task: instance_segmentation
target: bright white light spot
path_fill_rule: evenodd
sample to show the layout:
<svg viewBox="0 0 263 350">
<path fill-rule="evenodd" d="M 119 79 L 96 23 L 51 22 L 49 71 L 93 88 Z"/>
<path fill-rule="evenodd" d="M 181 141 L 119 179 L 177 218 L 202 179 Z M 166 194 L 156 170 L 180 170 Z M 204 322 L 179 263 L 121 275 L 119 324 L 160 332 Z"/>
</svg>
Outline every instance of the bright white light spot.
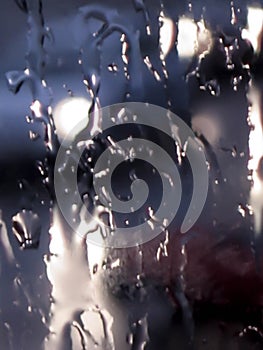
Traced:
<svg viewBox="0 0 263 350">
<path fill-rule="evenodd" d="M 54 209 L 53 223 L 49 231 L 51 238 L 49 247 L 50 253 L 55 255 L 59 255 L 63 254 L 64 250 L 64 244 L 63 229 L 58 219 L 57 220 L 58 216 L 57 209 Z"/>
<path fill-rule="evenodd" d="M 35 100 L 30 107 L 30 108 L 34 114 L 36 118 L 37 116 L 39 119 L 42 115 L 41 110 L 41 103 L 37 100 Z"/>
<path fill-rule="evenodd" d="M 175 26 L 173 22 L 170 18 L 166 17 L 160 17 L 161 26 L 160 31 L 160 46 L 162 53 L 165 58 L 167 54 L 168 54 L 172 47 L 174 42 L 175 32 Z"/>
<path fill-rule="evenodd" d="M 88 113 L 91 105 L 91 101 L 85 98 L 81 97 L 71 97 L 62 101 L 55 107 L 53 115 L 57 133 L 59 140 L 62 141 L 68 134 L 68 139 L 69 141 L 73 140 L 78 133 L 85 128 L 88 123 Z"/>
<path fill-rule="evenodd" d="M 92 78 L 91 76 L 93 86 L 97 85 L 96 84 L 96 75 L 94 74 L 92 74 Z"/>
<path fill-rule="evenodd" d="M 210 50 L 212 45 L 212 39 L 211 32 L 207 29 L 203 20 L 202 20 L 197 23 L 198 30 L 197 35 L 197 48 L 198 54 L 205 54 L 209 53 Z"/>
<path fill-rule="evenodd" d="M 59 209 L 55 206 L 53 210 L 53 223 L 50 231 L 51 239 L 49 249 L 49 257 L 45 256 L 46 272 L 52 287 L 52 298 L 56 301 L 51 303 L 49 329 L 50 333 L 45 342 L 44 350 L 55 349 L 60 349 L 64 336 L 64 328 L 74 320 L 74 315 L 80 310 L 84 310 L 87 306 L 92 296 L 91 287 L 89 284 L 89 271 L 86 258 L 85 242 L 73 232 L 69 228 L 65 222 L 65 218 L 61 214 Z"/>
<path fill-rule="evenodd" d="M 258 234 L 262 228 L 262 221 L 263 199 L 263 185 L 258 173 L 258 169 L 260 161 L 263 156 L 263 131 L 261 119 L 261 104 L 260 93 L 251 85 L 248 97 L 251 103 L 249 114 L 249 124 L 251 125 L 251 129 L 249 137 L 249 144 L 250 158 L 248 164 L 248 169 L 251 171 L 253 184 L 250 194 L 250 203 L 254 210 L 255 230 Z"/>
<path fill-rule="evenodd" d="M 252 7 L 248 7 L 247 26 L 247 28 L 242 30 L 242 38 L 250 41 L 256 53 L 260 51 L 260 40 L 259 40 L 261 35 L 263 24 L 263 10 L 262 8 Z"/>
<path fill-rule="evenodd" d="M 178 22 L 178 41 L 177 46 L 178 54 L 180 58 L 190 58 L 195 54 L 197 46 L 197 26 L 195 22 L 191 19 L 183 17 L 181 17 Z"/>
</svg>

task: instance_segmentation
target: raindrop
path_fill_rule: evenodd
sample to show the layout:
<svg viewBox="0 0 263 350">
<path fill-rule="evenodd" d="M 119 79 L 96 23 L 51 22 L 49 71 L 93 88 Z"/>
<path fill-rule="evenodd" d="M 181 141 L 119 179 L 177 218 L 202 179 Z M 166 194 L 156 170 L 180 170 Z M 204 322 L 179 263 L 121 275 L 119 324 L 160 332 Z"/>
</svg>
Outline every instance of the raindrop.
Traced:
<svg viewBox="0 0 263 350">
<path fill-rule="evenodd" d="M 162 79 L 161 78 L 158 72 L 154 68 L 150 60 L 149 56 L 145 56 L 144 61 L 144 62 L 146 65 L 148 69 L 153 75 L 155 79 L 159 82 L 161 82 Z"/>
<path fill-rule="evenodd" d="M 146 24 L 146 32 L 148 36 L 151 35 L 151 31 L 149 15 L 148 11 L 144 2 L 144 0 L 133 0 L 134 6 L 137 12 L 138 11 L 142 11 L 144 15 L 144 17 Z"/>
<path fill-rule="evenodd" d="M 207 91 L 213 96 L 218 97 L 220 94 L 220 86 L 217 80 L 213 79 L 214 80 L 211 80 L 205 83 L 205 87 L 206 91 Z"/>
<path fill-rule="evenodd" d="M 118 66 L 116 64 L 112 63 L 113 64 L 108 65 L 108 70 L 111 72 L 116 73 L 118 70 Z"/>
<path fill-rule="evenodd" d="M 22 249 L 38 248 L 40 239 L 41 227 L 39 216 L 31 210 L 27 210 L 23 209 L 22 211 L 13 216 L 12 221 L 12 228 L 13 232 L 17 239 Z"/>
<path fill-rule="evenodd" d="M 242 204 L 239 204 L 238 207 L 238 211 L 243 218 L 246 216 L 246 208 L 243 207 Z"/>
<path fill-rule="evenodd" d="M 135 330 L 132 335 L 129 336 L 128 340 L 131 341 L 133 346 L 132 349 L 144 350 L 146 346 L 149 341 L 148 326 L 147 315 L 132 325 Z"/>
<path fill-rule="evenodd" d="M 34 133 L 31 129 L 29 132 L 29 136 L 30 140 L 34 141 L 40 138 L 40 137 L 39 133 L 35 132 Z"/>
</svg>

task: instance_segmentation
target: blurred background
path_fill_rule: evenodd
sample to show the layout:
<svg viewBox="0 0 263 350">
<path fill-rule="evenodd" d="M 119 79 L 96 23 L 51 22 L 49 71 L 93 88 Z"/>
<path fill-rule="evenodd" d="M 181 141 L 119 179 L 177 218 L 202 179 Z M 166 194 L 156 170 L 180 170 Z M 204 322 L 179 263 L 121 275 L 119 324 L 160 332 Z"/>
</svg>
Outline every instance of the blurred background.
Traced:
<svg viewBox="0 0 263 350">
<path fill-rule="evenodd" d="M 141 0 L 117 1 L 1 0 L 0 9 L 0 222 L 0 344 L 2 349 L 51 349 L 132 349 L 223 349 L 261 349 L 263 345 L 262 312 L 263 297 L 262 248 L 263 169 L 262 88 L 262 51 L 263 5 L 261 1 L 169 1 Z M 103 249 L 89 244 L 72 233 L 56 206 L 52 181 L 54 161 L 60 143 L 67 133 L 81 120 L 89 120 L 89 112 L 97 108 L 127 101 L 148 102 L 171 110 L 191 126 L 205 151 L 209 172 L 209 193 L 203 213 L 190 232 L 183 236 L 178 232 L 176 221 L 166 232 L 147 244 L 126 250 Z M 184 176 L 191 182 L 186 169 Z"/>
</svg>

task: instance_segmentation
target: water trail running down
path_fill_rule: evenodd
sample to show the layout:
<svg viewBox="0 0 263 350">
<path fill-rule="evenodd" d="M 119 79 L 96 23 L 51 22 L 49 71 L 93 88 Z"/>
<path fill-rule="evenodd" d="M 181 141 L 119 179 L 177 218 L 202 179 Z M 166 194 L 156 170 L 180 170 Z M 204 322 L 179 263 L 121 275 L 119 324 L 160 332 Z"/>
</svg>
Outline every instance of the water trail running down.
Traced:
<svg viewBox="0 0 263 350">
<path fill-rule="evenodd" d="M 44 141 L 46 145 L 48 152 L 56 153 L 56 149 L 57 143 L 54 126 L 52 115 L 51 102 L 51 93 L 44 78 L 44 70 L 46 63 L 46 53 L 44 47 L 45 38 L 52 39 L 50 28 L 45 26 L 42 10 L 42 0 L 26 0 L 23 8 L 27 15 L 28 33 L 27 31 L 28 49 L 26 55 L 26 67 L 24 71 L 11 71 L 6 74 L 6 78 L 10 89 L 15 93 L 18 93 L 22 85 L 27 82 L 31 91 L 33 100 L 31 107 L 33 120 L 43 124 L 45 132 Z"/>
</svg>

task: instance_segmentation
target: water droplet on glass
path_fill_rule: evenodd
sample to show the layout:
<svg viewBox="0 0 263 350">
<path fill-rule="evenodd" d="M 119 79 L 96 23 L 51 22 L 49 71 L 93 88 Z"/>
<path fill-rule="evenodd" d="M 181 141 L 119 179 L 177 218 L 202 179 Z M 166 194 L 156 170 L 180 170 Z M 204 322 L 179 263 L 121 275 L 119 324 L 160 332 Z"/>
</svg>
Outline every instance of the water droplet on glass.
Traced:
<svg viewBox="0 0 263 350">
<path fill-rule="evenodd" d="M 40 240 L 41 229 L 41 225 L 39 216 L 31 210 L 27 210 L 23 209 L 22 211 L 13 216 L 12 221 L 12 228 L 13 232 L 17 239 L 22 249 L 38 248 Z"/>
</svg>

